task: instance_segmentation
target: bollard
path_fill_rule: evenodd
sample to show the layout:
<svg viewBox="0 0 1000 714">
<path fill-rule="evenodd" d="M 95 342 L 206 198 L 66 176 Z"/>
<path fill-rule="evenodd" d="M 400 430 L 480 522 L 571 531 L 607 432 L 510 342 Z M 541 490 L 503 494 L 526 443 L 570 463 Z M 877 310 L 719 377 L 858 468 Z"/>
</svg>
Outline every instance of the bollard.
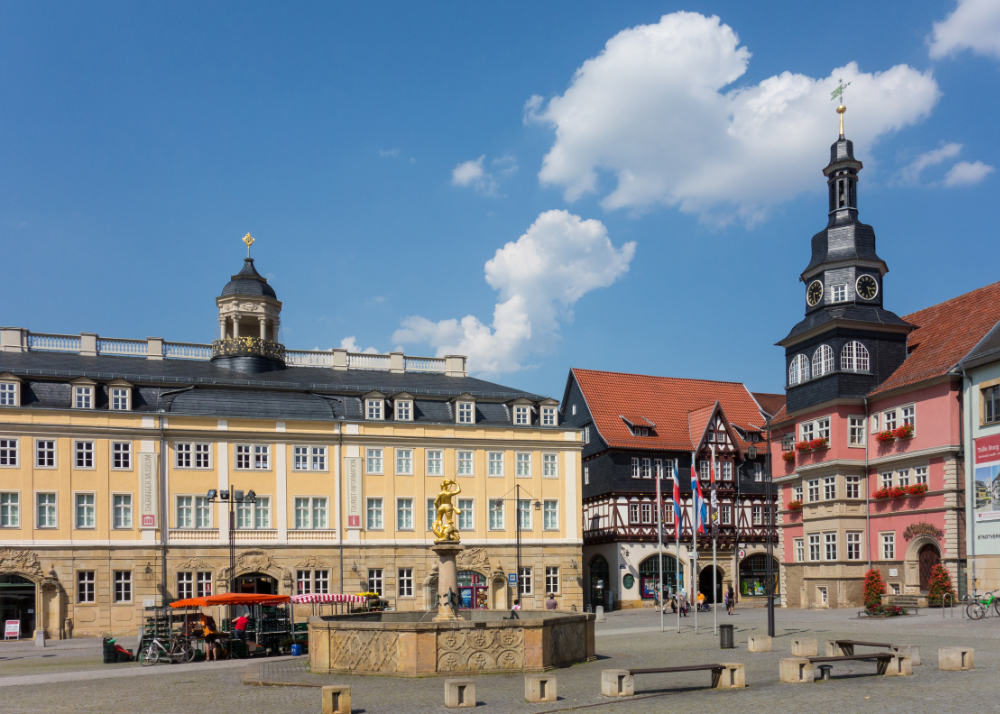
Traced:
<svg viewBox="0 0 1000 714">
<path fill-rule="evenodd" d="M 791 654 L 797 657 L 804 657 L 817 656 L 818 650 L 818 644 L 816 639 L 807 638 L 803 639 L 792 640 L 791 645 Z"/>
<path fill-rule="evenodd" d="M 595 610 L 596 619 L 595 617 L 596 622 L 605 622 L 604 607 L 602 606 L 597 606 Z"/>
<path fill-rule="evenodd" d="M 772 650 L 772 638 L 768 636 L 756 636 L 748 638 L 748 652 L 754 653 L 771 652 Z"/>
<path fill-rule="evenodd" d="M 602 695 L 610 697 L 624 697 L 634 695 L 634 679 L 629 670 L 613 669 L 602 670 L 601 685 Z"/>
<path fill-rule="evenodd" d="M 827 664 L 823 665 L 819 665 L 818 669 L 820 670 L 820 681 L 830 681 L 831 679 L 832 665 Z"/>
<path fill-rule="evenodd" d="M 780 682 L 784 683 L 810 683 L 814 681 L 814 666 L 808 659 L 795 657 L 797 658 L 781 658 L 779 665 Z"/>
<path fill-rule="evenodd" d="M 476 706 L 475 685 L 475 680 L 471 679 L 447 679 L 445 682 L 445 708 L 467 708 Z"/>
<path fill-rule="evenodd" d="M 946 671 L 965 671 L 974 669 L 974 649 L 962 647 L 939 648 L 939 669 Z"/>
<path fill-rule="evenodd" d="M 551 701 L 557 701 L 557 687 L 556 676 L 549 674 L 530 674 L 525 676 L 525 700 L 532 703 Z"/>
<path fill-rule="evenodd" d="M 351 694 L 350 686 L 342 685 L 334 686 L 322 686 L 322 714 L 350 714 L 352 709 Z"/>
</svg>

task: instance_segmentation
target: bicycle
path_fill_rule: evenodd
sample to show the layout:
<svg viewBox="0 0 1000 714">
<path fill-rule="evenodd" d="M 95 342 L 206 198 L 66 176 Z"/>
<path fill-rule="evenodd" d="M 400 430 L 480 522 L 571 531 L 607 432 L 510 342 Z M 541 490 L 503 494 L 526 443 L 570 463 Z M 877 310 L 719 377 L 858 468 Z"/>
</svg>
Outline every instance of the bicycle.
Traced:
<svg viewBox="0 0 1000 714">
<path fill-rule="evenodd" d="M 190 641 L 177 634 L 173 639 L 169 649 L 155 636 L 147 648 L 138 654 L 137 658 L 141 666 L 148 666 L 157 664 L 162 657 L 172 662 L 181 662 L 185 663 L 193 661 L 196 653 Z"/>
<path fill-rule="evenodd" d="M 997 616 L 1000 616 L 1000 598 L 992 590 L 985 593 L 981 599 L 973 599 L 966 609 L 966 614 L 969 619 L 976 620 L 983 619 L 992 605 Z"/>
</svg>

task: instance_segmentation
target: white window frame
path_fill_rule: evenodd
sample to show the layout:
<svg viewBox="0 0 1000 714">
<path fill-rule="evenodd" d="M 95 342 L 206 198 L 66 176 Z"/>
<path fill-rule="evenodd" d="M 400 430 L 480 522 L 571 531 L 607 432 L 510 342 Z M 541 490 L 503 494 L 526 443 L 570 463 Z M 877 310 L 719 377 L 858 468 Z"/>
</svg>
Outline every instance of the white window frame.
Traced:
<svg viewBox="0 0 1000 714">
<path fill-rule="evenodd" d="M 462 425 L 471 425 L 475 424 L 475 402 L 462 401 L 456 403 L 456 423 Z"/>
<path fill-rule="evenodd" d="M 543 502 L 543 530 L 552 531 L 558 531 L 560 527 L 559 518 L 559 503 L 558 499 L 545 499 Z"/>
<path fill-rule="evenodd" d="M 788 385 L 793 386 L 809 380 L 811 368 L 809 358 L 803 354 L 794 356 L 789 365 L 788 374 Z"/>
<path fill-rule="evenodd" d="M 805 543 L 804 538 L 794 538 L 795 558 L 795 562 L 805 562 Z"/>
<path fill-rule="evenodd" d="M 131 411 L 131 389 L 127 387 L 117 386 L 111 386 L 109 389 L 109 410 L 116 411 Z"/>
<path fill-rule="evenodd" d="M 488 477 L 497 477 L 502 478 L 505 474 L 504 461 L 505 463 L 504 452 L 491 451 L 487 453 L 488 471 Z"/>
<path fill-rule="evenodd" d="M 847 342 L 842 348 L 840 358 L 841 371 L 860 373 L 865 373 L 869 372 L 870 366 L 870 353 L 863 343 L 856 340 Z"/>
<path fill-rule="evenodd" d="M 867 432 L 865 421 L 864 415 L 852 415 L 848 417 L 848 431 L 849 435 L 848 444 L 851 447 L 862 447 L 866 444 Z"/>
<path fill-rule="evenodd" d="M 73 491 L 73 505 L 74 503 L 73 516 L 74 530 L 95 530 L 97 527 L 97 496 L 96 492 L 90 491 Z M 85 516 L 81 525 L 80 509 L 82 504 L 85 509 L 89 507 L 89 525 Z M 86 499 L 90 498 L 90 503 L 81 503 L 81 499 Z"/>
<path fill-rule="evenodd" d="M 891 532 L 879 532 L 880 539 L 882 560 L 891 561 L 896 560 L 895 547 L 895 531 Z"/>
<path fill-rule="evenodd" d="M 5 407 L 20 407 L 20 383 L 15 381 L 0 381 L 0 406 Z"/>
<path fill-rule="evenodd" d="M 415 529 L 414 522 L 414 499 L 411 497 L 396 497 L 396 529 L 400 531 L 412 531 Z"/>
<path fill-rule="evenodd" d="M 545 566 L 545 585 L 546 593 L 552 595 L 559 595 L 559 566 Z"/>
<path fill-rule="evenodd" d="M 827 476 L 823 478 L 823 494 L 824 500 L 836 500 L 836 476 Z"/>
<path fill-rule="evenodd" d="M 366 506 L 365 510 L 366 516 L 366 530 L 371 531 L 385 531 L 384 514 L 384 499 L 381 497 L 368 497 L 366 500 Z"/>
<path fill-rule="evenodd" d="M 95 470 L 96 466 L 95 451 L 95 442 L 83 440 L 74 440 L 73 470 Z M 81 456 L 84 463 L 81 466 Z M 89 466 L 86 462 L 89 461 Z"/>
<path fill-rule="evenodd" d="M 35 469 L 56 469 L 58 466 L 58 439 L 35 438 Z M 51 463 L 42 463 L 42 461 L 48 462 L 51 458 Z"/>
<path fill-rule="evenodd" d="M 214 593 L 213 578 L 213 573 L 209 571 L 197 571 L 195 574 L 195 596 L 202 597 L 210 596 Z"/>
<path fill-rule="evenodd" d="M 520 525 L 519 530 L 522 532 L 529 532 L 533 531 L 533 501 L 530 499 L 521 499 L 517 504 L 517 521 Z M 521 517 L 527 515 L 526 521 Z"/>
<path fill-rule="evenodd" d="M 410 476 L 414 475 L 414 449 L 410 448 L 404 449 L 397 448 L 394 450 L 395 462 L 395 472 L 397 475 Z"/>
<path fill-rule="evenodd" d="M 909 425 L 914 427 L 914 434 L 915 432 L 915 404 L 911 404 L 907 405 L 904 405 L 900 408 L 902 425 L 905 426 Z"/>
<path fill-rule="evenodd" d="M 489 499 L 489 519 L 488 526 L 491 531 L 505 531 L 505 500 L 501 498 L 497 499 Z"/>
<path fill-rule="evenodd" d="M 822 553 L 820 534 L 816 533 L 808 534 L 808 541 L 809 549 L 808 553 L 809 557 L 809 562 L 815 562 L 819 561 Z"/>
<path fill-rule="evenodd" d="M 831 297 L 830 302 L 834 304 L 848 301 L 847 300 L 847 284 L 837 284 L 831 286 Z"/>
<path fill-rule="evenodd" d="M 112 570 L 113 600 L 114 603 L 131 603 L 133 600 L 134 587 L 133 589 L 133 574 L 131 570 Z"/>
<path fill-rule="evenodd" d="M 475 498 L 460 498 L 456 500 L 459 512 L 456 525 L 459 531 L 469 532 L 475 530 Z"/>
<path fill-rule="evenodd" d="M 529 596 L 533 595 L 533 589 L 532 566 L 523 566 L 519 569 L 518 576 L 518 596 Z"/>
<path fill-rule="evenodd" d="M 304 495 L 295 495 L 293 499 L 294 530 L 325 530 L 329 528 L 329 500 L 326 496 Z"/>
<path fill-rule="evenodd" d="M 897 470 L 897 474 L 896 477 L 898 486 L 905 488 L 910 485 L 910 478 L 911 468 L 902 468 Z"/>
<path fill-rule="evenodd" d="M 583 439 L 585 444 L 590 444 L 590 425 L 584 427 Z"/>
<path fill-rule="evenodd" d="M 132 446 L 132 442 L 111 442 L 111 462 L 110 466 L 111 470 L 120 471 L 133 471 Z"/>
<path fill-rule="evenodd" d="M 384 595 L 384 568 L 368 568 L 368 589 L 381 597 Z"/>
<path fill-rule="evenodd" d="M 824 559 L 828 561 L 836 561 L 838 554 L 837 532 L 828 532 L 824 534 Z"/>
<path fill-rule="evenodd" d="M 427 520 L 426 527 L 426 531 L 430 532 L 433 531 L 433 525 L 436 520 L 436 507 L 434 498 L 426 498 L 426 514 Z"/>
<path fill-rule="evenodd" d="M 558 425 L 557 410 L 555 407 L 542 407 L 541 411 L 542 413 L 542 426 L 546 426 L 553 427 Z"/>
<path fill-rule="evenodd" d="M 235 470 L 248 471 L 270 471 L 270 445 L 264 444 L 241 443 L 234 446 L 235 456 Z"/>
<path fill-rule="evenodd" d="M 632 466 L 631 478 L 635 479 L 639 479 L 641 475 L 640 472 L 640 459 L 637 457 L 631 457 L 631 468 Z"/>
<path fill-rule="evenodd" d="M 427 449 L 425 452 L 425 460 L 426 476 L 444 476 L 444 451 L 441 449 Z"/>
<path fill-rule="evenodd" d="M 915 474 L 914 477 L 914 483 L 919 484 L 928 485 L 929 466 L 919 466 L 914 469 Z"/>
<path fill-rule="evenodd" d="M 384 475 L 384 448 L 378 447 L 366 447 L 365 452 L 366 456 L 365 461 L 365 473 L 371 475 Z"/>
<path fill-rule="evenodd" d="M 175 457 L 174 461 L 176 469 L 193 470 L 211 470 L 213 462 L 213 451 L 211 442 L 174 442 Z"/>
<path fill-rule="evenodd" d="M 396 421 L 404 421 L 413 422 L 413 412 L 414 410 L 413 401 L 408 399 L 394 401 L 394 416 Z"/>
<path fill-rule="evenodd" d="M 752 517 L 752 525 L 763 525 L 763 505 L 752 505 L 751 509 Z"/>
<path fill-rule="evenodd" d="M 78 570 L 76 573 L 76 603 L 83 604 L 89 604 L 96 603 L 96 570 Z"/>
<path fill-rule="evenodd" d="M 0 528 L 20 529 L 21 521 L 20 515 L 21 509 L 20 491 L 10 490 L 0 491 Z"/>
<path fill-rule="evenodd" d="M 58 492 L 48 491 L 38 491 L 34 493 L 35 519 L 35 527 L 39 529 L 57 529 L 58 525 L 59 503 Z M 41 502 L 41 497 L 46 497 L 46 503 Z M 49 495 L 53 497 L 51 503 L 48 502 Z M 42 509 L 44 505 L 44 516 Z"/>
<path fill-rule="evenodd" d="M 114 530 L 133 530 L 134 526 L 134 495 L 129 492 L 111 492 L 111 528 Z M 121 524 L 119 521 L 119 512 L 123 516 Z M 127 517 L 127 523 L 124 521 Z"/>
<path fill-rule="evenodd" d="M 893 479 L 893 473 L 890 469 L 890 471 L 880 473 L 880 489 L 891 488 L 894 482 Z"/>
<path fill-rule="evenodd" d="M 397 589 L 397 597 L 406 598 L 413 597 L 413 568 L 398 568 Z"/>
<path fill-rule="evenodd" d="M 818 479 L 812 479 L 807 482 L 807 487 L 808 503 L 815 503 L 819 501 L 821 492 L 820 489 L 820 480 Z"/>
<path fill-rule="evenodd" d="M 177 591 L 178 599 L 187 599 L 194 596 L 194 573 L 190 571 L 176 571 L 177 581 Z"/>
<path fill-rule="evenodd" d="M 514 425 L 525 426 L 530 426 L 531 422 L 530 413 L 530 407 L 525 405 L 514 405 L 514 419 L 513 421 Z"/>
<path fill-rule="evenodd" d="M 531 452 L 516 452 L 515 459 L 515 476 L 519 478 L 528 478 L 532 477 L 532 465 Z"/>
<path fill-rule="evenodd" d="M 456 450 L 456 474 L 461 477 L 475 477 L 475 452 L 467 450 Z"/>
<path fill-rule="evenodd" d="M 862 532 L 858 531 L 849 531 L 845 533 L 846 547 L 846 558 L 850 561 L 857 561 L 861 560 L 861 550 Z"/>
<path fill-rule="evenodd" d="M 0 438 L 0 468 L 18 468 L 20 465 L 20 458 L 19 439 L 15 438 Z"/>
<path fill-rule="evenodd" d="M 247 501 L 236 504 L 235 512 L 237 529 L 246 531 L 255 530 L 271 530 L 270 506 L 271 502 L 270 496 L 262 495 L 257 495 L 254 502 Z"/>
<path fill-rule="evenodd" d="M 73 390 L 73 394 L 72 405 L 74 409 L 91 410 L 95 409 L 95 391 L 93 386 L 74 385 Z"/>
<path fill-rule="evenodd" d="M 792 487 L 793 500 L 797 500 L 801 502 L 803 501 L 803 486 L 801 485 Z"/>
<path fill-rule="evenodd" d="M 847 475 L 845 478 L 845 498 L 850 499 L 857 499 L 861 497 L 861 476 L 855 475 Z"/>
<path fill-rule="evenodd" d="M 814 379 L 834 372 L 834 354 L 832 348 L 828 345 L 822 343 L 814 352 L 812 360 L 812 372 Z"/>
<path fill-rule="evenodd" d="M 897 409 L 894 408 L 883 412 L 883 422 L 887 431 L 891 431 L 896 429 L 898 425 L 897 416 Z"/>
<path fill-rule="evenodd" d="M 642 479 L 652 479 L 652 459 L 648 458 L 642 458 Z"/>
<path fill-rule="evenodd" d="M 824 605 L 828 604 L 828 586 L 817 586 L 817 591 L 819 595 L 820 604 Z"/>
<path fill-rule="evenodd" d="M 370 398 L 365 400 L 365 416 L 366 420 L 373 420 L 384 421 L 385 409 L 384 399 L 376 399 Z"/>
<path fill-rule="evenodd" d="M 559 477 L 558 460 L 559 453 L 547 452 L 542 452 L 542 469 L 543 467 L 542 477 L 555 479 Z"/>
<path fill-rule="evenodd" d="M 293 445 L 293 471 L 303 471 L 328 472 L 327 462 L 328 453 L 327 446 L 300 445 Z"/>
<path fill-rule="evenodd" d="M 732 521 L 732 510 L 730 504 L 720 504 L 720 522 L 724 525 L 731 525 Z M 671 510 L 671 516 L 672 514 L 672 508 Z"/>
</svg>

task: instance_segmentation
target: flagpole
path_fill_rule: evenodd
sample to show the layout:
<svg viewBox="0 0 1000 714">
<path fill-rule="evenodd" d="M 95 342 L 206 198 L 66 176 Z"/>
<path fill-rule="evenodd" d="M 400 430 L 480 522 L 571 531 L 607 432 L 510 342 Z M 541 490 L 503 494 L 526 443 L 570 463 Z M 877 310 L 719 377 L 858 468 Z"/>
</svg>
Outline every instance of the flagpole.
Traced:
<svg viewBox="0 0 1000 714">
<path fill-rule="evenodd" d="M 693 481 L 691 486 L 693 510 L 692 525 L 692 539 L 693 563 L 692 590 L 695 607 L 695 634 L 698 634 L 698 616 L 697 597 L 698 567 L 697 536 L 699 515 L 699 505 L 697 499 L 697 481 L 698 475 L 696 472 L 696 452 L 692 452 L 692 458 L 691 477 Z"/>
<path fill-rule="evenodd" d="M 712 511 L 710 517 L 712 525 L 713 563 L 713 630 L 716 635 L 718 633 L 717 610 L 717 603 L 715 599 L 718 591 L 717 584 L 717 521 L 718 515 L 716 510 L 717 506 L 716 487 L 716 457 L 714 445 L 712 445 L 712 468 L 711 499 Z"/>
<path fill-rule="evenodd" d="M 664 582 L 663 573 L 663 549 L 662 534 L 664 518 L 663 511 L 663 505 L 661 489 L 661 481 L 663 474 L 662 468 L 658 473 L 654 474 L 656 481 L 657 517 L 658 543 L 659 599 L 661 627 L 661 633 L 665 632 L 664 617 L 664 607 L 665 603 L 663 586 Z"/>
</svg>

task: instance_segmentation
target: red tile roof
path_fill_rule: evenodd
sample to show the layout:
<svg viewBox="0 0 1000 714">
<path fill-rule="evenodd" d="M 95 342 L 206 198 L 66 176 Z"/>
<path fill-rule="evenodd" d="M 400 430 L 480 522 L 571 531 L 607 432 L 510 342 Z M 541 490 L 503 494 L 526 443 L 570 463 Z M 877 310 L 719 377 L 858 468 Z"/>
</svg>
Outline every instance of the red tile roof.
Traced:
<svg viewBox="0 0 1000 714">
<path fill-rule="evenodd" d="M 908 336 L 909 355 L 899 368 L 869 395 L 876 395 L 945 375 L 959 363 L 1000 320 L 1000 281 L 903 317 L 905 321 L 918 326 Z"/>
<path fill-rule="evenodd" d="M 773 416 L 778 414 L 785 407 L 786 398 L 786 394 L 762 393 L 752 393 L 752 395 L 764 411 Z"/>
<path fill-rule="evenodd" d="M 744 429 L 754 429 L 764 422 L 757 405 L 742 383 L 662 377 L 599 371 L 574 368 L 572 373 L 584 395 L 601 437 L 613 448 L 669 449 L 691 451 L 704 430 L 704 422 L 696 436 L 692 434 L 692 422 L 688 412 L 704 411 L 706 420 L 717 399 L 731 424 Z M 647 437 L 634 437 L 621 418 L 620 414 L 641 414 L 656 423 L 655 433 Z"/>
<path fill-rule="evenodd" d="M 713 403 L 701 408 L 689 411 L 688 414 L 688 420 L 690 440 L 692 445 L 699 444 L 705 432 L 707 424 L 713 413 L 717 402 Z"/>
</svg>

